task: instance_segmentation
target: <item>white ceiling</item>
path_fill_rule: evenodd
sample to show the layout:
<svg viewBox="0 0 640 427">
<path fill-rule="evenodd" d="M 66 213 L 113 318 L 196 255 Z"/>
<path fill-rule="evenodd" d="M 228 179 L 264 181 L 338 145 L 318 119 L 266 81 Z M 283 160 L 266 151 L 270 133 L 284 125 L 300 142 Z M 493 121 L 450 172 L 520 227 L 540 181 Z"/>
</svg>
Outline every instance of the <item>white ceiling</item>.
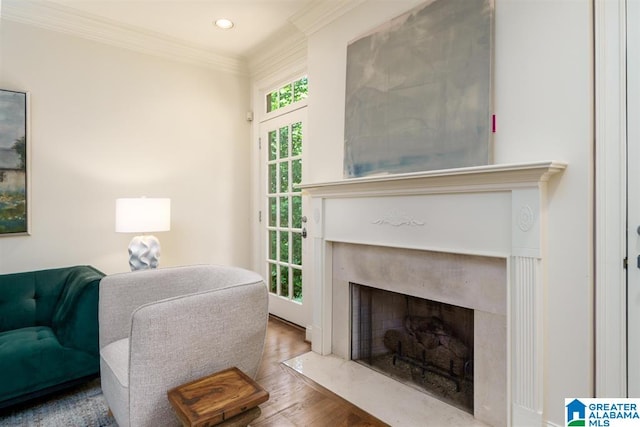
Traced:
<svg viewBox="0 0 640 427">
<path fill-rule="evenodd" d="M 301 12 L 316 0 L 43 0 L 90 16 L 154 34 L 162 35 L 176 40 L 221 54 L 246 56 L 262 42 L 289 24 L 290 17 Z M 235 24 L 234 29 L 222 30 L 212 25 L 215 20 L 223 17 L 232 20 Z"/>
<path fill-rule="evenodd" d="M 193 63 L 228 72 L 256 75 L 268 72 L 273 63 L 285 60 L 294 61 L 304 57 L 306 50 L 305 38 L 365 0 L 0 0 L 0 15 L 3 20 L 18 22 L 168 58 Z M 214 26 L 213 22 L 222 16 L 235 22 L 234 28 L 225 31 Z"/>
</svg>

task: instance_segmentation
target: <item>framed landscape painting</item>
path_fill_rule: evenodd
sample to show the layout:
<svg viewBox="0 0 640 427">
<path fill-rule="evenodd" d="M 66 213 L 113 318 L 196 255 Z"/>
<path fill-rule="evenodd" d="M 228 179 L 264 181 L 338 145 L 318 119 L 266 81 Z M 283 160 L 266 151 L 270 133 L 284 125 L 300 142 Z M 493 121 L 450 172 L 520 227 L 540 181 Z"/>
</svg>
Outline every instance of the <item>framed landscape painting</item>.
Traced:
<svg viewBox="0 0 640 427">
<path fill-rule="evenodd" d="M 0 89 L 0 236 L 6 236 L 24 234 L 28 234 L 28 158 L 27 111 L 28 93 Z"/>
</svg>

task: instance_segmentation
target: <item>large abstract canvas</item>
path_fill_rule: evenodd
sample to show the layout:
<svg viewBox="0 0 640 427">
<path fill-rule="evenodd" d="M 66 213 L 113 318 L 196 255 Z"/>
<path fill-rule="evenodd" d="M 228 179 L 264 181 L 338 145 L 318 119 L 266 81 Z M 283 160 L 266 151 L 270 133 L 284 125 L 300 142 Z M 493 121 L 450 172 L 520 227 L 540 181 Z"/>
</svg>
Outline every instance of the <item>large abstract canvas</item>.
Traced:
<svg viewBox="0 0 640 427">
<path fill-rule="evenodd" d="M 422 5 L 374 30 L 349 44 L 347 51 L 346 100 L 345 109 L 345 147 L 344 166 L 345 178 L 378 174 L 411 172 L 485 165 L 491 161 L 492 114 L 491 84 L 493 0 L 435 0 Z"/>
</svg>

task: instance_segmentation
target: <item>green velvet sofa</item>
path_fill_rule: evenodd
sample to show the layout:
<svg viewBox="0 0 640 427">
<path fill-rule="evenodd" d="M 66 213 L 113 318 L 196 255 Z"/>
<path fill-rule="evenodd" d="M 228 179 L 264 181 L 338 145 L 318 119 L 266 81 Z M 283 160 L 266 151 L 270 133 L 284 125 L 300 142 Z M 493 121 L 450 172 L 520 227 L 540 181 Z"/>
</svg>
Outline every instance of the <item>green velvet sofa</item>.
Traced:
<svg viewBox="0 0 640 427">
<path fill-rule="evenodd" d="M 98 328 L 98 306 L 99 284 L 104 274 L 91 266 L 74 266 L 64 268 L 0 275 L 0 408 L 46 394 L 97 376 L 99 372 Z"/>
</svg>

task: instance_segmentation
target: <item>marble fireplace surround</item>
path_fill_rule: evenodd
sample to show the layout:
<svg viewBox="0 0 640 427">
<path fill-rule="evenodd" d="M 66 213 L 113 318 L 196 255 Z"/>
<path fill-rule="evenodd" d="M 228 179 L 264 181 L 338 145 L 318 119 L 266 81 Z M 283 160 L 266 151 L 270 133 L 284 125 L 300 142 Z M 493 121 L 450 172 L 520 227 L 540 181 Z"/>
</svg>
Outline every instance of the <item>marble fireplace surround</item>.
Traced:
<svg viewBox="0 0 640 427">
<path fill-rule="evenodd" d="M 474 417 L 494 427 L 506 426 L 506 365 L 506 260 L 501 258 L 455 254 L 379 246 L 349 244 L 334 242 L 332 247 L 333 273 L 333 296 L 332 309 L 333 319 L 332 354 L 347 360 L 351 356 L 350 317 L 350 282 L 375 288 L 473 309 L 474 317 Z"/>
<path fill-rule="evenodd" d="M 494 165 L 405 174 L 359 178 L 333 182 L 301 184 L 304 193 L 310 196 L 313 215 L 309 225 L 313 248 L 312 276 L 314 293 L 313 298 L 312 349 L 315 353 L 349 359 L 349 345 L 345 330 L 350 327 L 348 318 L 344 319 L 343 299 L 344 285 L 340 278 L 344 269 L 334 259 L 337 252 L 362 247 L 383 247 L 381 258 L 396 256 L 402 252 L 387 251 L 391 248 L 407 249 L 433 260 L 441 256 L 453 260 L 485 260 L 505 267 L 491 270 L 490 276 L 503 276 L 498 286 L 505 290 L 496 301 L 476 310 L 489 319 L 491 335 L 503 336 L 505 341 L 502 346 L 506 351 L 503 409 L 488 411 L 499 414 L 495 420 L 485 418 L 485 422 L 500 425 L 541 425 L 543 418 L 543 293 L 545 285 L 544 250 L 547 195 L 546 186 L 550 177 L 567 168 L 565 163 L 553 161 Z M 466 267 L 466 282 L 472 294 L 474 284 L 481 282 L 474 279 L 480 270 Z M 445 269 L 444 274 L 457 275 L 456 270 Z M 494 383 L 485 383 L 482 387 L 494 387 Z M 410 288 L 408 294 L 422 293 Z M 422 280 L 417 286 L 427 287 Z"/>
</svg>

